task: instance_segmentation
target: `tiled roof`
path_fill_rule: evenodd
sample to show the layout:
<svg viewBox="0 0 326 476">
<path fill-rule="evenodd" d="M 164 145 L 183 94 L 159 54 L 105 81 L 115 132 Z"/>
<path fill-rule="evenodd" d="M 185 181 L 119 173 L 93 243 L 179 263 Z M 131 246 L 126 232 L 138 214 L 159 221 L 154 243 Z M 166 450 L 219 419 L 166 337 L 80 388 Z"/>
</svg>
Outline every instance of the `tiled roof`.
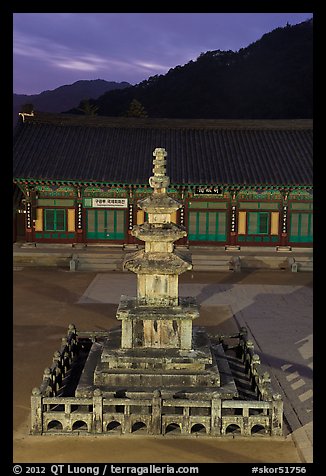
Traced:
<svg viewBox="0 0 326 476">
<path fill-rule="evenodd" d="M 17 178 L 36 178 L 46 180 L 71 180 L 128 183 L 146 183 L 152 172 L 152 152 L 157 147 L 164 147 L 168 153 L 167 173 L 174 184 L 285 184 L 312 185 L 313 131 L 311 120 L 272 120 L 268 121 L 236 120 L 139 119 L 123 118 L 111 118 L 95 116 L 76 116 L 38 113 L 33 117 L 25 117 L 23 122 L 17 126 L 14 136 L 13 175 Z"/>
</svg>

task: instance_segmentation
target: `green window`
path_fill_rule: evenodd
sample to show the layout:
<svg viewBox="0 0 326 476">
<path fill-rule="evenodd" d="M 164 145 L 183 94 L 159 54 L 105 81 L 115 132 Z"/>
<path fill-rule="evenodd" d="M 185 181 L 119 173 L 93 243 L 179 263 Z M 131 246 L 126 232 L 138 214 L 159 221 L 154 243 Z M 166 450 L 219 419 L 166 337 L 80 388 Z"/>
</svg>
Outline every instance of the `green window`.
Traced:
<svg viewBox="0 0 326 476">
<path fill-rule="evenodd" d="M 189 240 L 198 241 L 226 241 L 226 212 L 218 212 L 191 211 L 189 214 Z"/>
<path fill-rule="evenodd" d="M 269 213 L 261 212 L 248 212 L 248 235 L 259 234 L 268 234 L 269 232 Z"/>
<path fill-rule="evenodd" d="M 312 213 L 300 213 L 292 212 L 290 216 L 290 221 L 289 242 L 304 242 L 308 243 L 313 241 L 313 217 Z"/>
<path fill-rule="evenodd" d="M 66 210 L 64 209 L 44 209 L 44 230 L 47 231 L 65 231 L 66 229 Z"/>
</svg>

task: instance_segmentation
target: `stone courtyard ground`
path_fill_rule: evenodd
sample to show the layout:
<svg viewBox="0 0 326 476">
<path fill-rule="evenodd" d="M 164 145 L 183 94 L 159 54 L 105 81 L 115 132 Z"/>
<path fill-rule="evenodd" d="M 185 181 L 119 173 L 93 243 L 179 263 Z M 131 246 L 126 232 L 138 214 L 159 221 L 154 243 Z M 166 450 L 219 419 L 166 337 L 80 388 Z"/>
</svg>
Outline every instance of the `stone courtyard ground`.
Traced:
<svg viewBox="0 0 326 476">
<path fill-rule="evenodd" d="M 236 333 L 239 325 L 246 325 L 258 345 L 257 350 L 264 362 L 271 366 L 272 373 L 285 398 L 285 408 L 291 427 L 285 423 L 284 438 L 272 439 L 258 436 L 251 438 L 237 437 L 212 438 L 206 437 L 190 438 L 167 436 L 163 437 L 65 436 L 29 436 L 31 389 L 40 385 L 44 368 L 51 364 L 53 354 L 60 346 L 61 338 L 66 334 L 69 323 L 74 323 L 79 331 L 102 331 L 117 325 L 115 314 L 121 293 L 135 295 L 136 285 L 135 276 L 129 273 L 70 272 L 65 269 L 14 268 L 14 354 L 13 358 L 14 368 L 13 462 L 38 462 L 61 463 L 67 462 L 144 463 L 297 463 L 312 460 L 312 441 L 309 447 L 309 436 L 312 431 L 312 274 L 257 270 L 245 273 L 189 272 L 180 277 L 180 295 L 195 295 L 201 307 L 199 320 L 193 324 L 207 327 L 209 332 Z M 295 437 L 296 432 L 303 432 L 308 438 Z"/>
</svg>

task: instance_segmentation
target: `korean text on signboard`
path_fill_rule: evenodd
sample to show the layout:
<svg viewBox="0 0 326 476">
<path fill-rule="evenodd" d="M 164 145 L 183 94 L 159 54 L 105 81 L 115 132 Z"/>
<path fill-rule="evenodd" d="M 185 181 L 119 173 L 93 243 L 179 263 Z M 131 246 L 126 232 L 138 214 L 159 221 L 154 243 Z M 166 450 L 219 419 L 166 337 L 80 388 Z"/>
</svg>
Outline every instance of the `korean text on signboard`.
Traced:
<svg viewBox="0 0 326 476">
<path fill-rule="evenodd" d="M 206 194 L 217 195 L 222 193 L 222 191 L 220 187 L 216 185 L 212 186 L 196 186 L 195 189 L 195 194 L 202 195 L 202 194 Z"/>
<path fill-rule="evenodd" d="M 102 207 L 109 208 L 107 207 L 118 208 L 127 208 L 128 206 L 128 199 L 124 198 L 93 198 L 92 201 L 92 207 L 98 208 Z"/>
</svg>

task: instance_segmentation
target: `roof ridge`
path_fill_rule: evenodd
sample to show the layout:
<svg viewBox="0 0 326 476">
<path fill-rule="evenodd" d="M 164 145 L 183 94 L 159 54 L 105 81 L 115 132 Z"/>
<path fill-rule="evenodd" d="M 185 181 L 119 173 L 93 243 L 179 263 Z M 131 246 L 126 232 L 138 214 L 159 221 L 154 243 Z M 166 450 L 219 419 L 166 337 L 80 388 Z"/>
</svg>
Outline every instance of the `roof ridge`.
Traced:
<svg viewBox="0 0 326 476">
<path fill-rule="evenodd" d="M 117 128 L 124 128 L 153 129 L 157 128 L 178 129 L 260 129 L 283 129 L 287 130 L 304 129 L 313 129 L 313 119 L 202 119 L 170 118 L 134 118 L 122 117 L 77 115 L 67 114 L 47 113 L 35 111 L 34 116 L 25 116 L 24 121 L 25 124 L 34 123 L 54 124 L 62 126 L 108 127 Z"/>
</svg>

